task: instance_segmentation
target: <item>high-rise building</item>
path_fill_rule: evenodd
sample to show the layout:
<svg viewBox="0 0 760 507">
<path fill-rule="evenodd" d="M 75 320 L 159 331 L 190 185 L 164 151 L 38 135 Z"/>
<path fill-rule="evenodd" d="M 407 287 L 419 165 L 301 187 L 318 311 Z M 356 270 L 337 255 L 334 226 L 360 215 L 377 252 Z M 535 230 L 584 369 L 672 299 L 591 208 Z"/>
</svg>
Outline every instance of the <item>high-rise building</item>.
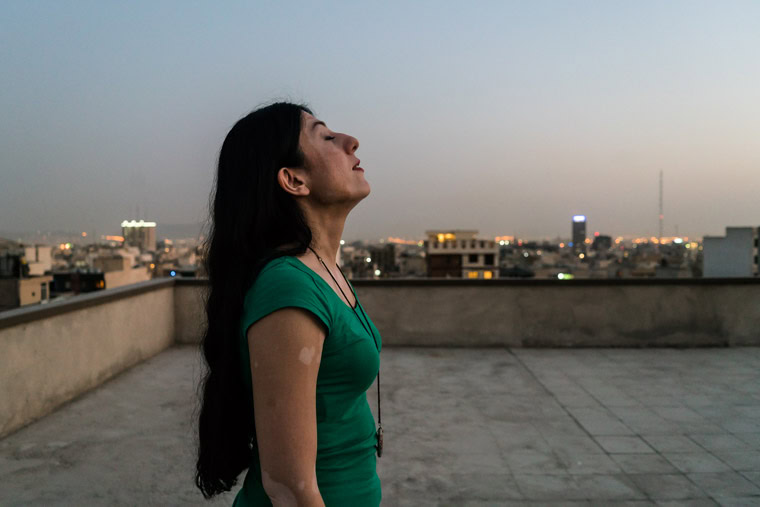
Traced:
<svg viewBox="0 0 760 507">
<path fill-rule="evenodd" d="M 428 277 L 448 277 L 478 279 L 489 279 L 498 277 L 498 245 L 495 241 L 476 238 L 478 230 L 430 230 L 425 232 L 428 238 L 425 242 Z"/>
<path fill-rule="evenodd" d="M 122 230 L 122 235 L 126 244 L 140 247 L 144 251 L 155 251 L 156 247 L 156 222 L 146 222 L 142 220 L 136 221 L 135 220 L 129 221 L 124 220 L 121 224 Z"/>
<path fill-rule="evenodd" d="M 586 215 L 574 215 L 572 218 L 572 248 L 574 253 L 578 253 L 585 252 L 586 230 Z"/>
<path fill-rule="evenodd" d="M 758 244 L 760 240 L 760 227 L 727 227 L 725 237 L 707 236 L 703 237 L 703 277 L 747 277 L 758 276 L 759 271 Z"/>
</svg>

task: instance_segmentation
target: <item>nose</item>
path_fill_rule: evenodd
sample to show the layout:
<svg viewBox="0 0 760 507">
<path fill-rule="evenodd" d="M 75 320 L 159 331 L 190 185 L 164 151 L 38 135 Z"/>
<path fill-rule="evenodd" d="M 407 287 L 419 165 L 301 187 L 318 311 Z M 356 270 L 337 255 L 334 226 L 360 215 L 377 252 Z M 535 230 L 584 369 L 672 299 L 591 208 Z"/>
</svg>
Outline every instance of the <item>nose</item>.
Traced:
<svg viewBox="0 0 760 507">
<path fill-rule="evenodd" d="M 358 139 L 352 136 L 348 135 L 346 135 L 346 139 L 345 143 L 349 153 L 353 153 L 357 150 L 359 146 L 359 142 Z"/>
</svg>

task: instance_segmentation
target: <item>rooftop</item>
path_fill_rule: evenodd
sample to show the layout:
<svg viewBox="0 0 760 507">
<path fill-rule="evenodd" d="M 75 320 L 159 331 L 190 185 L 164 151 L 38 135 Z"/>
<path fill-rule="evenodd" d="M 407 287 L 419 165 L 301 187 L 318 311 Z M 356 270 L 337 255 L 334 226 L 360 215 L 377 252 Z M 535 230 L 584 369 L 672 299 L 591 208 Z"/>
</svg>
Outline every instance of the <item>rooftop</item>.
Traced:
<svg viewBox="0 0 760 507">
<path fill-rule="evenodd" d="M 382 351 L 382 397 L 386 450 L 378 465 L 385 505 L 679 505 L 757 505 L 760 501 L 760 347 L 623 349 L 429 348 L 387 346 Z M 4 505 L 117 505 L 230 505 L 235 492 L 208 503 L 193 485 L 193 414 L 200 361 L 196 346 L 174 346 L 122 373 L 43 418 L 0 440 L 0 502 Z M 374 386 L 367 397 L 375 410 Z"/>
</svg>

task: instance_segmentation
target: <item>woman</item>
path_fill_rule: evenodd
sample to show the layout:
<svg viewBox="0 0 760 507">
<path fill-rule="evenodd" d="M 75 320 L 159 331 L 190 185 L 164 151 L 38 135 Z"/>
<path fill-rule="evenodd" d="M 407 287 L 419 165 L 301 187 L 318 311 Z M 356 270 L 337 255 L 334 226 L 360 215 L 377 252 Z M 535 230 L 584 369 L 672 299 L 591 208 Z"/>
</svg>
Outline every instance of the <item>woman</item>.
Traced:
<svg viewBox="0 0 760 507">
<path fill-rule="evenodd" d="M 206 301 L 207 325 L 202 344 L 207 369 L 202 386 L 196 483 L 206 498 L 231 489 L 241 471 L 250 468 L 233 505 L 372 506 L 380 504 L 381 491 L 376 469 L 376 447 L 380 439 L 365 394 L 379 372 L 380 337 L 335 261 L 348 212 L 371 192 L 355 153 L 359 144 L 356 138 L 331 130 L 304 106 L 278 102 L 257 110 L 240 120 L 227 135 L 220 153 L 212 205 L 212 225 L 206 244 L 205 262 L 210 288 Z"/>
</svg>

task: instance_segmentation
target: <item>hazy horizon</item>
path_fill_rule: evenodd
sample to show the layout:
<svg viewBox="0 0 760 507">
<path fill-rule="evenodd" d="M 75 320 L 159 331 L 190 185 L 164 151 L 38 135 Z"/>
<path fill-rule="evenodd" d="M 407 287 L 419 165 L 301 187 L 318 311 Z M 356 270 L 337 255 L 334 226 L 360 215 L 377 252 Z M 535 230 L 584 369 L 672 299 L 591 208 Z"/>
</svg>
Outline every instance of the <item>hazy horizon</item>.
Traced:
<svg viewBox="0 0 760 507">
<path fill-rule="evenodd" d="M 343 236 L 348 240 L 388 237 L 420 238 L 427 229 L 479 229 L 481 236 L 569 237 L 572 214 L 588 215 L 588 234 L 657 236 L 659 171 L 664 170 L 665 235 L 724 235 L 726 226 L 760 225 L 760 39 L 758 2 L 480 2 L 473 5 L 443 2 L 360 4 L 350 2 L 211 5 L 176 2 L 113 4 L 74 2 L 7 3 L 0 21 L 4 80 L 0 121 L 0 231 L 64 230 L 119 234 L 121 220 L 137 218 L 174 225 L 205 223 L 218 148 L 233 122 L 260 104 L 282 98 L 306 102 L 331 128 L 355 135 L 372 194 L 349 215 Z"/>
</svg>

